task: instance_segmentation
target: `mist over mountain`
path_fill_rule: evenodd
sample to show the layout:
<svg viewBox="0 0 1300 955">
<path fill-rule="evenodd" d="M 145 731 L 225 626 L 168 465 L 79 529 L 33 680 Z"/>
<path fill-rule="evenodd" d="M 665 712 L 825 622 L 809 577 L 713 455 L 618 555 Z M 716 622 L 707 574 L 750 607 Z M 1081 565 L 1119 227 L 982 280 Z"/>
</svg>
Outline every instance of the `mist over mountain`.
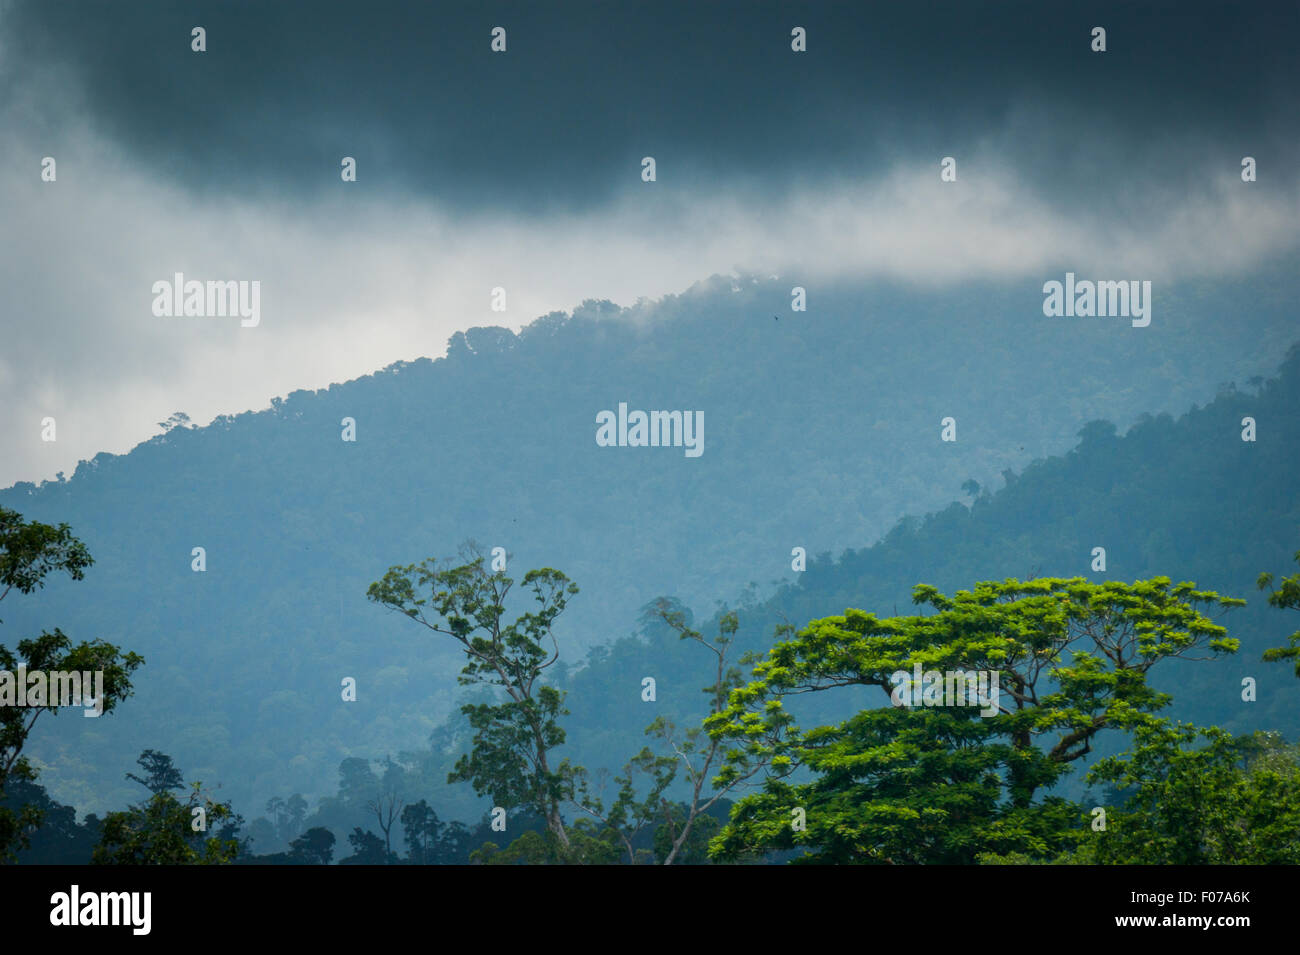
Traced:
<svg viewBox="0 0 1300 955">
<path fill-rule="evenodd" d="M 50 793 L 86 812 L 134 797 L 123 775 L 143 748 L 158 748 L 252 814 L 271 795 L 298 791 L 313 798 L 335 791 L 340 760 L 422 750 L 457 704 L 461 654 L 365 600 L 366 587 L 392 565 L 454 555 L 464 540 L 506 549 L 515 578 L 534 566 L 559 567 L 583 588 L 559 623 L 568 665 L 637 631 L 640 608 L 660 595 L 675 595 L 704 620 L 720 600 L 764 607 L 745 622 L 745 642 L 759 647 L 781 613 L 795 625 L 854 606 L 900 611 L 918 581 L 955 589 L 992 576 L 1086 574 L 1090 547 L 1107 546 L 1112 577 L 1165 573 L 1243 596 L 1260 570 L 1282 566 L 1293 547 L 1296 368 L 1256 397 L 1248 380 L 1273 374 L 1295 335 L 1293 278 L 1157 286 L 1152 325 L 1134 329 L 1126 319 L 1047 319 L 1039 281 L 926 289 L 862 281 L 810 285 L 806 313 L 790 310 L 795 276 L 718 275 L 678 295 L 623 308 L 601 300 L 539 318 L 521 331 L 476 327 L 452 337 L 445 357 L 402 362 L 357 380 L 273 399 L 270 408 L 171 429 L 121 456 L 100 454 L 65 480 L 2 490 L 0 502 L 32 519 L 69 523 L 97 561 L 82 582 L 54 580 L 40 593 L 4 604 L 4 630 L 21 638 L 52 616 L 73 639 L 100 637 L 145 655 L 134 696 L 106 721 L 51 719 L 28 748 Z M 623 402 L 633 409 L 702 412 L 703 454 L 689 458 L 680 447 L 599 447 L 595 418 Z M 611 713 L 618 691 L 602 676 L 607 696 L 574 694 L 569 746 L 590 766 L 640 747 L 645 712 Z M 1247 650 L 1215 672 L 1214 694 L 1227 693 L 1238 669 L 1262 670 Z M 1022 475 L 968 512 L 964 482 L 998 489 L 1008 470 Z M 1229 726 L 1251 721 L 1214 696 L 1198 702 Z M 1097 418 L 1139 430 L 1125 439 L 1082 428 Z M 1259 417 L 1259 443 L 1240 442 L 1240 415 Z M 791 548 L 806 548 L 810 570 L 791 582 Z M 1248 614 L 1254 646 L 1281 629 Z M 1269 726 L 1296 728 L 1274 697 Z M 341 703 L 340 680 L 357 679 L 358 702 Z M 1185 419 L 1143 418 L 1215 402 Z M 955 419 L 956 442 L 940 441 L 942 420 Z M 920 530 L 900 517 L 940 512 Z M 192 571 L 193 547 L 205 548 L 206 571 Z M 355 421 L 356 442 L 342 441 L 345 417 Z"/>
</svg>

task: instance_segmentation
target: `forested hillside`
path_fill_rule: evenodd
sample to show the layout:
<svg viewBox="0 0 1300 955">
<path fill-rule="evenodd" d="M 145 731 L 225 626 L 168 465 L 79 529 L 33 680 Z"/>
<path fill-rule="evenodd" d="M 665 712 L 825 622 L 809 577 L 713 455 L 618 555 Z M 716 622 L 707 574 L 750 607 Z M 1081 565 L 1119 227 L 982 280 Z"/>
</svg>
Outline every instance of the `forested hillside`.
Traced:
<svg viewBox="0 0 1300 955">
<path fill-rule="evenodd" d="M 1261 662 L 1264 649 L 1279 645 L 1294 625 L 1255 586 L 1261 571 L 1289 571 L 1300 540 L 1300 487 L 1295 480 L 1295 451 L 1300 435 L 1300 346 L 1291 349 L 1278 374 L 1249 391 L 1227 388 L 1207 405 L 1177 417 L 1146 415 L 1123 434 L 1100 419 L 1083 426 L 1075 449 L 1004 475 L 996 490 L 981 489 L 969 499 L 922 518 L 905 517 L 875 545 L 813 560 L 804 573 L 763 600 L 749 595 L 731 603 L 739 624 L 731 659 L 770 648 L 777 628 L 858 609 L 884 616 L 913 612 L 911 594 L 920 583 L 950 594 L 990 579 L 1058 577 L 1131 581 L 1164 575 L 1247 602 L 1217 618 L 1242 645 L 1238 653 L 1213 659 L 1169 660 L 1151 674 L 1154 686 L 1174 696 L 1166 715 L 1243 734 L 1256 730 L 1278 731 L 1293 741 L 1300 733 L 1300 686 L 1288 665 Z M 561 752 L 584 765 L 615 771 L 650 739 L 644 731 L 653 718 L 666 715 L 682 726 L 697 724 L 708 708 L 700 689 L 712 681 L 712 656 L 647 614 L 639 633 L 591 650 L 583 667 L 563 673 L 557 684 L 566 690 L 568 743 Z M 465 785 L 444 782 L 469 735 L 459 715 L 433 734 L 430 747 L 406 754 L 399 765 L 352 760 L 341 768 L 342 786 L 301 824 L 329 826 L 339 834 L 368 823 L 365 802 L 388 790 L 411 802 L 427 798 L 444 818 L 478 819 L 490 807 Z M 881 698 L 851 690 L 792 702 L 796 713 L 811 725 L 844 720 L 862 706 L 881 706 Z M 1085 791 L 1084 769 L 1126 740 L 1120 733 L 1101 734 L 1092 757 L 1065 778 L 1055 792 L 1079 799 Z M 717 633 L 719 618 L 698 614 L 692 624 L 707 637 Z M 1094 546 L 1106 547 L 1106 572 L 1092 571 Z M 658 696 L 652 704 L 642 698 L 642 680 L 653 676 Z M 1242 418 L 1256 420 L 1257 441 L 1242 441 Z M 1242 699 L 1242 677 L 1257 681 L 1256 701 Z"/>
<path fill-rule="evenodd" d="M 97 562 L 81 583 L 58 582 L 5 610 L 6 631 L 19 634 L 51 615 L 74 637 L 102 637 L 145 656 L 133 698 L 107 721 L 54 720 L 28 748 L 52 794 L 84 811 L 117 806 L 135 794 L 122 775 L 144 748 L 157 748 L 246 808 L 290 789 L 314 798 L 334 791 L 340 760 L 420 750 L 455 707 L 458 655 L 365 600 L 366 587 L 393 564 L 452 555 L 467 538 L 509 550 L 512 572 L 545 565 L 561 568 L 583 588 L 560 624 L 566 663 L 599 646 L 586 673 L 574 676 L 572 744 L 589 766 L 625 753 L 640 739 L 644 710 L 621 713 L 623 688 L 604 673 L 674 673 L 678 642 L 651 650 L 614 642 L 636 630 L 640 608 L 659 595 L 676 595 L 702 618 L 755 583 L 741 636 L 760 647 L 781 613 L 794 623 L 852 606 L 901 609 L 917 581 L 951 588 L 1006 574 L 1087 573 L 1092 546 L 1107 547 L 1109 577 L 1165 572 L 1243 595 L 1258 571 L 1280 566 L 1295 543 L 1295 366 L 1256 397 L 1247 380 L 1272 371 L 1293 335 L 1287 281 L 1253 284 L 1250 310 L 1232 284 L 1163 289 L 1152 324 L 1044 318 L 1037 284 L 930 293 L 884 285 L 808 285 L 808 312 L 790 311 L 792 278 L 715 278 L 677 296 L 623 310 L 604 302 L 538 319 L 518 333 L 481 327 L 453 337 L 446 358 L 403 363 L 359 380 L 273 400 L 272 407 L 189 428 L 182 422 L 123 456 L 99 455 L 66 480 L 0 491 L 0 503 L 34 519 L 70 523 Z M 595 415 L 624 401 L 633 409 L 702 410 L 704 454 L 692 459 L 679 448 L 603 448 L 595 442 Z M 1198 703 L 1220 720 L 1296 728 L 1275 693 L 1243 712 L 1231 702 L 1237 673 L 1258 665 L 1247 654 L 1198 680 Z M 1123 439 L 1093 426 L 1071 451 L 1085 422 L 1103 417 L 1126 429 L 1143 415 L 1202 404 L 1233 380 L 1237 385 L 1185 419 L 1145 418 Z M 696 699 L 695 661 L 682 661 L 680 678 L 661 679 L 661 700 Z M 1006 489 L 961 505 L 966 481 L 997 488 L 1004 470 L 1019 473 Z M 1271 628 L 1252 610 L 1240 615 L 1251 647 L 1262 647 Z M 775 581 L 792 579 L 791 548 L 807 549 L 810 568 L 769 600 Z M 1259 442 L 1240 442 L 1240 417 L 1259 418 Z M 341 704 L 340 679 L 357 679 L 358 702 Z M 956 442 L 939 440 L 944 417 L 956 419 Z M 356 442 L 341 441 L 344 417 L 355 419 Z M 193 571 L 193 547 L 205 548 L 206 571 Z M 890 529 L 904 513 L 938 515 Z"/>
<path fill-rule="evenodd" d="M 1255 587 L 1259 573 L 1289 570 L 1300 541 L 1300 484 L 1296 478 L 1296 450 L 1300 445 L 1300 348 L 1292 348 L 1276 377 L 1249 391 L 1227 389 L 1207 405 L 1177 417 L 1147 415 L 1121 435 L 1111 422 L 1093 421 L 1081 429 L 1079 445 L 1067 453 L 1006 472 L 998 487 L 929 515 L 902 519 L 876 545 L 824 556 L 769 598 L 740 610 L 739 646 L 765 650 L 775 627 L 788 621 L 799 628 L 811 620 L 856 608 L 884 615 L 909 612 L 913 587 L 925 582 L 948 594 L 986 579 L 1081 576 L 1091 580 L 1134 580 L 1163 575 L 1246 600 L 1248 606 L 1228 612 L 1221 621 L 1243 644 L 1237 655 L 1206 662 L 1173 661 L 1152 676 L 1157 686 L 1175 695 L 1171 715 L 1240 732 L 1264 728 L 1300 736 L 1300 685 L 1287 665 L 1261 663 L 1261 654 L 1294 628 Z M 637 721 L 622 702 L 643 673 L 672 674 L 659 680 L 661 699 L 674 693 L 671 708 L 704 710 L 695 688 L 708 677 L 705 660 L 662 631 L 658 638 L 622 642 L 572 679 L 574 724 L 593 727 L 582 734 L 585 761 L 614 760 Z M 1242 702 L 1242 678 L 1250 676 L 1259 683 L 1258 701 Z M 1242 441 L 1242 418 L 1253 417 L 1259 429 L 1255 442 Z M 1092 571 L 1094 546 L 1106 548 L 1106 572 Z M 808 714 L 819 719 L 844 718 L 823 703 Z"/>
</svg>

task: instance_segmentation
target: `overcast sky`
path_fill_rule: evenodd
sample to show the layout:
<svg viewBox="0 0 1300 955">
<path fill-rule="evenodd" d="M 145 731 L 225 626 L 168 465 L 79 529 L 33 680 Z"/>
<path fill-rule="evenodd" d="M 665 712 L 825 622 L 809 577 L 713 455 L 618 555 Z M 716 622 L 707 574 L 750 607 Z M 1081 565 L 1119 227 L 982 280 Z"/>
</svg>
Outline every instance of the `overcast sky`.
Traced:
<svg viewBox="0 0 1300 955">
<path fill-rule="evenodd" d="M 519 325 L 594 297 L 626 304 L 680 291 L 708 275 L 740 269 L 810 283 L 826 277 L 900 278 L 924 287 L 971 281 L 1057 278 L 1067 269 L 1104 278 L 1239 278 L 1296 256 L 1300 202 L 1295 3 L 1248 6 L 1048 4 L 906 4 L 900 13 L 864 3 L 512 4 L 0 2 L 0 485 L 52 477 L 101 451 L 122 452 L 159 430 L 154 424 L 179 409 L 203 424 L 216 415 L 266 407 L 273 396 L 353 378 L 395 361 L 442 354 L 449 334 L 477 324 Z M 154 317 L 152 284 L 173 276 L 261 281 L 261 322 Z M 939 182 L 941 157 L 957 158 L 958 182 Z M 1241 158 L 1257 158 L 1259 182 L 1241 182 Z M 358 182 L 340 180 L 341 157 L 357 157 Z M 791 27 L 807 28 L 807 53 L 790 51 Z M 492 27 L 507 28 L 507 53 L 490 52 Z M 490 311 L 492 287 L 507 288 L 508 312 Z M 658 182 L 641 182 L 641 157 L 655 156 Z M 207 52 L 191 52 L 191 27 L 207 28 Z M 57 443 L 39 440 L 44 416 L 58 420 Z M 1090 51 L 1092 27 L 1107 28 L 1107 52 Z M 41 182 L 42 157 L 57 159 L 57 182 Z"/>
</svg>

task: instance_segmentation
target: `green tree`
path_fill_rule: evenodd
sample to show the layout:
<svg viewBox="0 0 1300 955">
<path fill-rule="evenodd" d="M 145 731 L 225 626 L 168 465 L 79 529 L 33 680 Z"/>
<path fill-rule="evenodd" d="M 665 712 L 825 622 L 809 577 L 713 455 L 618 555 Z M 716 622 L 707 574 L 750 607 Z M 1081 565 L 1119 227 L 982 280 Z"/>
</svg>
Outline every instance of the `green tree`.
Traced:
<svg viewBox="0 0 1300 955">
<path fill-rule="evenodd" d="M 646 729 L 646 734 L 655 737 L 663 753 L 645 747 L 625 764 L 621 773 L 612 777 L 618 789 L 609 809 L 605 808 L 601 792 L 592 793 L 586 770 L 578 768 L 573 771 L 575 804 L 606 829 L 601 834 L 618 840 L 630 865 L 647 858 L 657 858 L 665 865 L 672 865 L 685 853 L 693 861 L 700 861 L 698 825 L 703 822 L 710 836 L 718 827 L 708 813 L 728 795 L 768 767 L 764 761 L 756 760 L 737 772 L 735 762 L 725 782 L 713 778 L 723 761 L 725 741 L 721 735 L 708 735 L 701 726 L 681 731 L 673 720 L 659 716 Z M 661 598 L 645 608 L 645 619 L 660 619 L 683 641 L 693 641 L 714 654 L 713 681 L 702 690 L 708 696 L 710 716 L 727 708 L 730 691 L 742 683 L 739 669 L 727 665 L 727 656 L 740 623 L 736 612 L 725 612 L 719 620 L 717 636 L 711 642 L 689 626 L 688 611 L 673 599 Z M 673 802 L 666 793 L 679 777 L 690 787 L 686 802 Z M 642 831 L 655 825 L 650 848 L 637 848 L 635 844 Z M 609 774 L 603 771 L 596 776 L 602 790 Z"/>
<path fill-rule="evenodd" d="M 30 807 L 40 812 L 42 818 L 40 827 L 29 834 L 29 845 L 17 856 L 21 862 L 44 865 L 85 865 L 90 858 L 99 834 L 99 820 L 94 814 L 88 814 L 83 822 L 78 823 L 76 810 L 73 806 L 61 804 L 51 798 L 39 784 L 20 780 L 12 780 L 2 798 L 5 803 L 17 810 Z"/>
<path fill-rule="evenodd" d="M 1146 722 L 1172 699 L 1148 686 L 1147 672 L 1164 658 L 1235 652 L 1239 643 L 1201 611 L 1240 606 L 1245 602 L 1158 577 L 1145 581 L 1092 583 L 1082 578 L 986 582 L 948 598 L 929 585 L 915 587 L 913 600 L 934 613 L 880 618 L 857 609 L 812 622 L 793 639 L 779 642 L 754 669 L 755 680 L 731 693 L 728 708 L 704 721 L 709 734 L 721 734 L 745 760 L 768 759 L 773 767 L 762 792 L 740 800 L 710 851 L 719 860 L 784 849 L 803 849 L 803 861 L 972 863 L 981 853 L 1055 855 L 1082 836 L 1080 808 L 1046 793 L 1104 730 L 1130 730 Z M 918 665 L 923 672 L 996 674 L 999 692 L 975 705 L 917 705 L 898 689 Z M 875 687 L 889 706 L 864 709 L 839 725 L 800 731 L 784 702 L 795 694 L 826 691 L 851 692 L 854 687 Z M 724 782 L 746 765 L 729 753 L 720 777 Z M 812 782 L 793 783 L 789 775 L 800 767 L 812 772 Z"/>
<path fill-rule="evenodd" d="M 568 830 L 569 842 L 562 847 L 551 830 L 528 829 L 502 849 L 490 841 L 485 842 L 468 855 L 470 864 L 503 865 L 616 865 L 624 855 L 624 848 L 615 829 L 581 817 Z"/>
<path fill-rule="evenodd" d="M 309 805 L 307 801 L 301 794 L 295 793 L 287 799 L 277 796 L 273 797 L 267 802 L 265 810 L 270 818 L 271 828 L 277 838 L 283 843 L 287 844 L 301 832 Z"/>
<path fill-rule="evenodd" d="M 1090 833 L 1074 861 L 1107 864 L 1193 865 L 1300 864 L 1300 763 L 1295 746 L 1288 747 L 1273 733 L 1236 737 L 1217 727 L 1202 728 L 1162 720 L 1135 728 L 1133 751 L 1099 761 L 1089 774 L 1089 780 L 1105 780 L 1130 793 L 1122 807 L 1108 811 L 1105 830 Z"/>
<path fill-rule="evenodd" d="M 295 863 L 308 865 L 330 865 L 336 840 L 332 832 L 322 827 L 313 827 L 291 842 L 289 848 L 289 854 Z"/>
<path fill-rule="evenodd" d="M 147 802 L 120 812 L 108 813 L 103 822 L 101 838 L 92 855 L 93 864 L 117 865 L 226 864 L 233 862 L 240 850 L 239 841 L 222 833 L 206 834 L 207 828 L 234 815 L 229 803 L 216 803 L 202 791 L 200 782 L 194 782 L 187 800 L 182 802 L 168 790 L 154 793 Z M 204 828 L 196 831 L 200 818 Z"/>
<path fill-rule="evenodd" d="M 469 857 L 470 865 L 544 865 L 553 864 L 558 861 L 554 837 L 549 840 L 541 833 L 532 830 L 524 832 L 503 849 L 491 841 L 484 842 L 479 848 L 472 851 Z"/>
<path fill-rule="evenodd" d="M 686 819 L 689 807 L 681 802 L 663 807 L 670 820 L 655 831 L 653 844 L 655 857 L 667 860 L 671 855 L 675 864 L 695 865 L 708 863 L 708 847 L 711 839 L 719 833 L 722 823 L 711 813 L 698 813 L 690 829 L 686 830 Z M 719 810 L 731 805 L 729 801 L 723 800 L 716 804 Z M 688 834 L 684 840 L 679 837 L 684 831 Z"/>
<path fill-rule="evenodd" d="M 75 580 L 83 579 L 85 569 L 92 565 L 93 561 L 83 543 L 73 536 L 67 523 L 53 526 L 33 521 L 24 522 L 20 513 L 0 507 L 0 588 L 0 601 L 13 589 L 28 594 L 44 586 L 44 578 L 53 571 L 63 571 Z"/>
<path fill-rule="evenodd" d="M 285 838 L 295 836 L 301 832 L 309 806 L 308 802 L 300 793 L 293 793 L 284 804 L 284 817 L 283 830 L 286 834 Z"/>
<path fill-rule="evenodd" d="M 102 714 L 107 714 L 132 693 L 130 676 L 144 661 L 142 657 L 100 640 L 75 644 L 57 628 L 36 638 L 18 641 L 15 652 L 0 644 L 0 675 L 0 693 L 0 798 L 9 780 L 33 782 L 38 774 L 21 753 L 38 718 L 45 712 L 57 713 L 56 700 L 48 699 L 46 705 L 16 706 L 8 694 L 14 690 L 13 676 L 20 666 L 30 671 L 103 671 Z M 84 545 L 72 535 L 68 524 L 54 526 L 22 519 L 21 514 L 0 506 L 0 602 L 14 590 L 26 595 L 44 587 L 45 579 L 51 572 L 62 571 L 75 581 L 83 579 L 85 569 L 94 563 Z M 29 805 L 17 810 L 0 805 L 0 861 L 12 860 L 16 849 L 28 845 L 27 834 L 42 822 L 40 810 Z"/>
<path fill-rule="evenodd" d="M 1257 582 L 1259 589 L 1270 589 L 1268 601 L 1271 606 L 1281 609 L 1300 610 L 1300 571 L 1282 579 L 1279 587 L 1274 588 L 1274 576 L 1269 573 L 1262 573 Z M 1300 629 L 1288 637 L 1288 645 L 1284 647 L 1272 648 L 1265 651 L 1263 659 L 1268 662 L 1280 661 L 1290 659 L 1295 661 L 1295 674 L 1300 678 Z M 1293 557 L 1300 564 L 1300 550 Z"/>
<path fill-rule="evenodd" d="M 185 788 L 182 772 L 174 765 L 171 757 L 156 750 L 146 749 L 141 754 L 137 761 L 146 774 L 144 778 L 128 772 L 125 778 L 135 781 L 154 794 Z"/>
<path fill-rule="evenodd" d="M 169 416 L 167 420 L 162 422 L 157 423 L 165 434 L 178 427 L 183 428 L 189 428 L 198 427 L 191 424 L 191 420 L 186 413 L 178 411 Z"/>
<path fill-rule="evenodd" d="M 664 800 L 663 794 L 675 777 L 676 757 L 657 756 L 647 746 L 625 764 L 621 772 L 613 776 L 617 791 L 609 807 L 605 807 L 602 793 L 610 774 L 603 769 L 596 773 L 596 791 L 592 792 L 592 785 L 585 767 L 574 767 L 571 774 L 574 786 L 573 803 L 601 825 L 600 831 L 619 844 L 628 864 L 638 864 L 653 854 L 648 849 L 638 850 L 635 844 L 639 835 L 658 820 Z M 638 795 L 641 779 L 647 790 L 643 796 Z"/>
<path fill-rule="evenodd" d="M 353 854 L 340 860 L 340 865 L 383 865 L 392 863 L 391 853 L 386 849 L 384 840 L 372 832 L 356 826 L 347 838 L 353 850 Z"/>
<path fill-rule="evenodd" d="M 732 750 L 724 734 L 706 732 L 702 726 L 680 731 L 672 720 L 660 716 L 647 729 L 647 733 L 656 737 L 671 753 L 671 759 L 690 788 L 688 798 L 683 804 L 673 804 L 661 797 L 659 807 L 663 822 L 656 836 L 656 847 L 667 846 L 660 856 L 664 865 L 672 865 L 691 842 L 695 828 L 714 806 L 770 767 L 765 754 Z M 717 635 L 711 642 L 689 626 L 684 610 L 672 601 L 662 599 L 656 603 L 654 612 L 685 641 L 692 641 L 708 650 L 714 657 L 713 681 L 702 690 L 709 698 L 709 712 L 706 723 L 728 709 L 730 693 L 743 683 L 739 668 L 727 666 L 727 655 L 740 624 L 736 612 L 726 612 L 719 618 Z M 725 773 L 718 774 L 729 752 L 731 756 Z"/>
<path fill-rule="evenodd" d="M 370 765 L 370 760 L 357 757 L 347 757 L 341 761 L 339 768 L 340 781 L 338 795 L 344 805 L 356 808 L 364 807 L 365 803 L 379 795 L 382 791 L 381 781 L 375 775 Z"/>
<path fill-rule="evenodd" d="M 560 808 L 573 790 L 570 770 L 551 766 L 550 752 L 566 740 L 558 721 L 565 712 L 562 691 L 542 682 L 543 675 L 560 657 L 552 627 L 578 588 L 561 572 L 547 567 L 528 571 L 521 584 L 530 590 L 538 607 L 506 623 L 506 603 L 515 582 L 503 572 L 488 571 L 485 558 L 472 543 L 461 553 L 462 563 L 449 567 L 429 559 L 418 565 L 395 566 L 368 589 L 368 599 L 400 612 L 431 631 L 450 637 L 462 646 L 468 660 L 457 681 L 464 686 L 489 686 L 503 698 L 500 702 L 468 703 L 460 707 L 474 732 L 471 751 L 458 760 L 447 781 L 469 781 L 478 795 L 487 795 L 506 807 L 530 807 L 539 813 L 562 848 L 569 843 Z"/>
<path fill-rule="evenodd" d="M 444 826 L 434 809 L 422 798 L 417 802 L 407 805 L 402 809 L 400 819 L 406 844 L 408 848 L 408 859 L 412 864 L 421 865 L 434 864 L 437 860 L 438 845 Z"/>
</svg>

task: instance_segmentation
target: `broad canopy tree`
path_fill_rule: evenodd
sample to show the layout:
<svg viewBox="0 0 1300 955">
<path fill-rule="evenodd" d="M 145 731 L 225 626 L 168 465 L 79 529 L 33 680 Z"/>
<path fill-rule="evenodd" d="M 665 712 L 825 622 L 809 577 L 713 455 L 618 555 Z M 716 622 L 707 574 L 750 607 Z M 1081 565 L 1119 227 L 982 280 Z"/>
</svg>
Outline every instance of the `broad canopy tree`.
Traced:
<svg viewBox="0 0 1300 955">
<path fill-rule="evenodd" d="M 730 820 L 708 845 L 713 861 L 735 861 L 787 850 L 802 851 L 801 862 L 969 863 L 981 860 L 1066 858 L 1080 847 L 1096 856 L 1085 809 L 1051 793 L 1064 774 L 1091 753 L 1098 734 L 1111 729 L 1138 738 L 1138 771 L 1112 759 L 1095 779 L 1146 784 L 1121 818 L 1127 834 L 1137 819 L 1150 818 L 1151 766 L 1194 766 L 1198 757 L 1167 752 L 1175 740 L 1156 714 L 1172 701 L 1148 683 L 1150 669 L 1166 658 L 1201 659 L 1236 652 L 1239 643 L 1213 618 L 1245 602 L 1162 577 L 1128 583 L 1070 578 L 986 581 L 948 597 L 927 584 L 913 589 L 919 613 L 881 617 L 858 610 L 813 621 L 798 632 L 786 626 L 747 684 L 726 663 L 726 649 L 738 625 L 734 613 L 721 616 L 718 637 L 707 641 L 664 601 L 657 614 L 682 637 L 713 651 L 717 666 L 703 727 L 683 734 L 662 718 L 648 729 L 670 752 L 640 751 L 614 779 L 618 789 L 608 807 L 590 788 L 587 772 L 549 755 L 562 742 L 563 693 L 541 680 L 559 657 L 553 624 L 577 588 L 560 572 L 546 567 L 524 575 L 538 609 L 504 622 L 512 581 L 473 550 L 455 567 L 426 563 L 393 568 L 369 590 L 369 597 L 460 643 L 468 658 L 460 683 L 495 687 L 499 701 L 463 705 L 474 734 L 471 751 L 459 759 L 448 781 L 470 781 L 479 794 L 545 819 L 552 848 L 535 836 L 489 854 L 493 861 L 640 861 L 647 854 L 638 834 L 656 822 L 655 853 L 669 863 L 713 828 L 705 813 L 717 800 L 761 776 L 762 788 L 733 805 Z M 875 687 L 880 707 L 868 705 L 838 724 L 801 730 L 786 703 L 800 694 Z M 899 701 L 900 676 L 921 672 L 987 674 L 995 692 L 963 705 L 925 694 Z M 1234 820 L 1274 805 L 1238 779 Z M 602 827 L 566 829 L 560 811 L 571 801 Z M 665 795 L 680 771 L 692 789 L 689 802 L 674 805 Z M 1213 736 L 1215 759 L 1231 749 Z M 1107 851 L 1132 855 L 1116 838 Z"/>
<path fill-rule="evenodd" d="M 705 720 L 707 731 L 732 747 L 720 780 L 724 781 L 760 759 L 788 772 L 770 776 L 762 792 L 738 801 L 729 823 L 711 845 L 712 858 L 723 861 L 784 849 L 804 850 L 803 862 L 973 862 L 980 853 L 1055 853 L 1085 829 L 1077 807 L 1043 793 L 1091 749 L 1098 732 L 1144 726 L 1171 698 L 1148 685 L 1147 674 L 1161 659 L 1234 653 L 1239 643 L 1203 612 L 1240 606 L 1245 602 L 1160 577 L 1129 583 L 1055 578 L 982 582 L 949 598 L 928 584 L 915 587 L 913 600 L 934 612 L 883 618 L 858 610 L 813 621 L 791 639 L 779 642 L 754 670 L 755 680 L 733 691 L 727 709 Z M 898 672 L 912 673 L 918 664 L 922 671 L 987 671 L 1000 679 L 996 713 L 985 718 L 975 706 L 896 706 Z M 882 707 L 863 709 L 839 725 L 800 730 L 785 703 L 793 695 L 854 686 L 878 688 Z M 800 770 L 811 781 L 793 782 L 790 775 Z"/>
</svg>

